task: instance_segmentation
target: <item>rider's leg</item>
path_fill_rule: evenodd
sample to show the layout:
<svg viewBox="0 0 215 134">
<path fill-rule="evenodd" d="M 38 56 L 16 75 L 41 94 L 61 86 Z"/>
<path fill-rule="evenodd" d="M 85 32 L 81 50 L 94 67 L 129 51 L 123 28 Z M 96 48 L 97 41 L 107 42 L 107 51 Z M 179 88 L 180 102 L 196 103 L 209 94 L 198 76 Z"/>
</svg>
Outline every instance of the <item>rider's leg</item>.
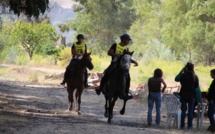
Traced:
<svg viewBox="0 0 215 134">
<path fill-rule="evenodd" d="M 126 83 L 127 81 L 126 91 L 127 99 L 132 99 L 133 97 L 134 96 L 129 96 L 130 84 L 130 79 L 131 81 L 130 77 L 130 73 L 128 73 Z"/>
<path fill-rule="evenodd" d="M 108 77 L 108 74 L 105 72 L 103 77 L 102 78 L 100 83 L 100 87 L 95 90 L 97 94 L 97 95 L 101 95 L 99 94 L 101 93 L 106 81 Z"/>
<path fill-rule="evenodd" d="M 126 94 L 127 82 L 126 84 L 127 79 L 126 81 L 127 77 L 125 80 L 125 75 L 123 74 L 124 75 L 120 74 L 122 75 L 118 75 L 118 86 L 119 98 L 125 100 L 126 100 Z"/>
<path fill-rule="evenodd" d="M 65 71 L 63 80 L 60 84 L 64 86 L 66 82 L 66 78 L 67 80 L 70 76 L 70 72 L 71 68 L 73 68 L 77 63 L 77 61 L 73 59 L 72 59 L 69 64 L 66 68 L 66 71 Z"/>
<path fill-rule="evenodd" d="M 100 82 L 100 87 L 95 90 L 98 96 L 99 94 L 100 96 L 100 92 L 101 93 L 106 81 L 107 81 L 109 73 L 116 67 L 116 64 L 112 62 L 104 72 L 104 76 L 102 78 Z"/>
<path fill-rule="evenodd" d="M 123 88 L 119 86 L 120 89 L 119 89 L 121 92 L 119 96 L 120 99 L 128 100 L 133 98 L 133 97 L 128 95 L 130 86 L 130 74 L 127 74 L 126 77 L 126 85 L 125 90 L 121 89 Z M 120 79 L 123 80 L 123 78 Z M 124 83 L 122 82 L 121 82 L 119 83 Z"/>
<path fill-rule="evenodd" d="M 66 78 L 68 78 L 69 72 L 69 66 L 67 66 L 66 69 L 66 71 L 65 71 L 63 80 L 60 84 L 64 86 L 66 82 Z"/>
</svg>

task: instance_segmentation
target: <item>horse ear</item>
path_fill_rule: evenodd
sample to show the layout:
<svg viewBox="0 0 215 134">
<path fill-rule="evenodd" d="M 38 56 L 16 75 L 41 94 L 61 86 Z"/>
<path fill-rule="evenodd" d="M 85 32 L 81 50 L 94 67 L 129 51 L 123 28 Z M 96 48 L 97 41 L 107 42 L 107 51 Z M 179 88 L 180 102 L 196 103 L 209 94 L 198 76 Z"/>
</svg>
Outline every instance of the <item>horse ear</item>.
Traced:
<svg viewBox="0 0 215 134">
<path fill-rule="evenodd" d="M 123 54 L 126 54 L 127 52 L 127 50 L 125 50 L 124 49 Z"/>
<path fill-rule="evenodd" d="M 131 57 L 133 55 L 134 51 L 132 51 L 131 53 Z"/>
<path fill-rule="evenodd" d="M 92 52 L 88 52 L 90 53 L 86 53 L 89 55 L 91 55 Z"/>
</svg>

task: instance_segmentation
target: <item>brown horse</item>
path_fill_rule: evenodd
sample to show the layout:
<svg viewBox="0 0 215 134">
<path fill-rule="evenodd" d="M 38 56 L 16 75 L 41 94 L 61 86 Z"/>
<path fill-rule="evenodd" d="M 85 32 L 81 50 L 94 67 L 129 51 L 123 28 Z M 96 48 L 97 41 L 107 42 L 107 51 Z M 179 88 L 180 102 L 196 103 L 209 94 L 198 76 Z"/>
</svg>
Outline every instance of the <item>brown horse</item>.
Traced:
<svg viewBox="0 0 215 134">
<path fill-rule="evenodd" d="M 77 89 L 75 94 L 76 100 L 76 112 L 78 112 L 78 114 L 82 114 L 80 113 L 81 95 L 82 94 L 84 87 L 84 72 L 86 68 L 86 67 L 90 70 L 94 69 L 93 68 L 92 60 L 90 56 L 91 53 L 86 53 L 88 54 L 84 54 L 83 58 L 79 61 L 78 61 L 76 66 L 69 71 L 71 71 L 71 75 L 70 78 L 66 79 L 67 89 L 68 93 L 69 105 L 69 111 L 71 111 L 73 107 L 72 105 L 73 103 L 73 93 L 75 89 Z"/>
</svg>

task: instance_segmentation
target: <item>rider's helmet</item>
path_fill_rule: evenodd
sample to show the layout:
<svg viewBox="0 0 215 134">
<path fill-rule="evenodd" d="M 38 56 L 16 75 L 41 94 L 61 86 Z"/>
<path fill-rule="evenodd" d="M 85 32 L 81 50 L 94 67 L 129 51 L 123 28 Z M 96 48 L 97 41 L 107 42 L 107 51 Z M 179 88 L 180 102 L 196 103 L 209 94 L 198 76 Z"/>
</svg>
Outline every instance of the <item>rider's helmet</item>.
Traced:
<svg viewBox="0 0 215 134">
<path fill-rule="evenodd" d="M 84 35 L 82 34 L 78 34 L 77 37 L 77 39 L 81 39 L 79 38 L 84 39 Z"/>
<path fill-rule="evenodd" d="M 126 39 L 131 40 L 132 40 L 132 39 L 129 34 L 126 34 L 126 33 L 120 36 L 121 41 L 122 40 Z"/>
</svg>

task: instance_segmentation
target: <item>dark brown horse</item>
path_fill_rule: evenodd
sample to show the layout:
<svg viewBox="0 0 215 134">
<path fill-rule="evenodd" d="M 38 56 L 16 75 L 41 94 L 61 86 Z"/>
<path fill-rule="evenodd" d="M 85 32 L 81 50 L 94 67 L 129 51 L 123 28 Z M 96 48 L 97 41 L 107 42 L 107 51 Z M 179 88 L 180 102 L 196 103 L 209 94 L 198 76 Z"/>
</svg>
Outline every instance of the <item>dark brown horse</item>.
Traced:
<svg viewBox="0 0 215 134">
<path fill-rule="evenodd" d="M 71 72 L 70 78 L 66 79 L 68 95 L 69 103 L 69 111 L 71 111 L 73 107 L 72 105 L 73 103 L 73 93 L 75 89 L 77 89 L 75 94 L 76 100 L 76 112 L 78 112 L 78 114 L 82 114 L 80 113 L 81 95 L 82 94 L 84 87 L 84 72 L 86 68 L 86 67 L 90 70 L 94 69 L 93 68 L 93 65 L 91 61 L 92 60 L 90 56 L 91 53 L 86 53 L 88 54 L 84 54 L 83 58 L 79 61 L 78 61 L 76 66 L 70 70 Z"/>
<path fill-rule="evenodd" d="M 106 84 L 105 89 L 106 92 L 102 92 L 105 96 L 106 101 L 105 108 L 105 117 L 108 117 L 108 123 L 111 123 L 111 120 L 113 116 L 113 110 L 115 103 L 119 96 L 122 92 L 126 92 L 127 95 L 128 93 L 128 89 L 127 84 L 129 72 L 131 61 L 131 57 L 133 54 L 133 52 L 129 52 L 125 51 L 123 55 L 120 57 L 119 62 L 115 70 L 112 71 L 109 76 L 108 80 Z M 127 100 L 125 98 L 123 107 L 119 113 L 123 115 L 125 111 L 125 108 Z"/>
</svg>

